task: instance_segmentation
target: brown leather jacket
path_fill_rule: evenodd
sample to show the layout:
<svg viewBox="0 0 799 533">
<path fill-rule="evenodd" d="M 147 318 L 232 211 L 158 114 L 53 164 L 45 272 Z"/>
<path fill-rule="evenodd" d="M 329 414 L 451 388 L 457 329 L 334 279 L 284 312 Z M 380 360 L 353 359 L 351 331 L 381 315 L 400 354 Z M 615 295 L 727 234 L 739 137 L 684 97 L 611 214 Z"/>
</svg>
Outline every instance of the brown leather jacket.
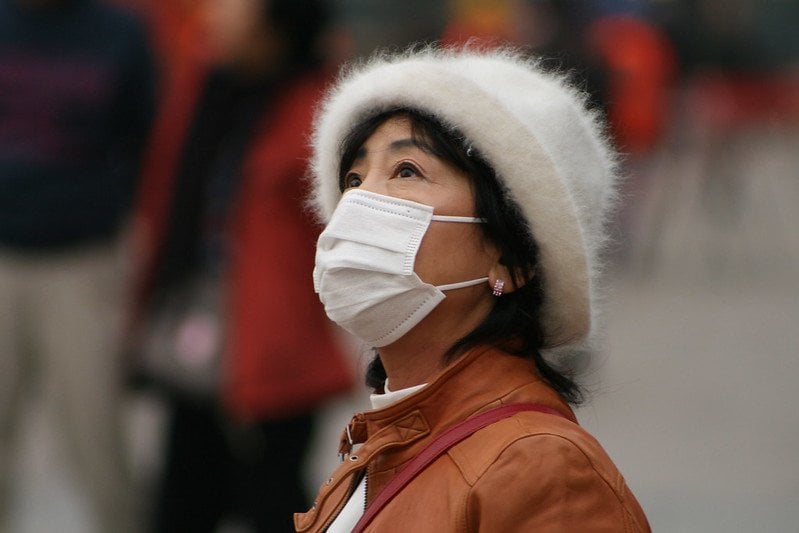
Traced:
<svg viewBox="0 0 799 533">
<path fill-rule="evenodd" d="M 650 532 L 645 515 L 618 470 L 596 440 L 578 425 L 569 406 L 539 377 L 529 361 L 492 349 L 480 348 L 458 359 L 422 390 L 389 407 L 355 415 L 342 438 L 342 452 L 348 454 L 330 479 L 322 487 L 311 511 L 294 515 L 297 532 L 324 531 L 339 513 L 364 473 L 367 477 L 367 506 L 398 471 L 444 430 L 476 414 L 504 404 L 537 403 L 556 409 L 566 418 L 530 411 L 519 413 L 484 428 L 453 447 L 427 467 L 384 508 L 366 530 L 372 532 L 501 532 L 520 531 L 543 532 Z M 354 443 L 364 443 L 351 451 L 347 432 Z"/>
</svg>

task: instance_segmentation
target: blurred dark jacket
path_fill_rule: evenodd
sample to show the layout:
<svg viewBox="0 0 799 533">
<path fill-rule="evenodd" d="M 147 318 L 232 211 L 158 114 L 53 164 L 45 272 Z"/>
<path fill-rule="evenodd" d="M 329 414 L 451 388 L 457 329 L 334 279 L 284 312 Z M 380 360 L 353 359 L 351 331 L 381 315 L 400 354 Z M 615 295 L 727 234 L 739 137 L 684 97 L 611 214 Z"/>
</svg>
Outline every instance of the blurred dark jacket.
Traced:
<svg viewBox="0 0 799 533">
<path fill-rule="evenodd" d="M 144 30 L 139 21 L 124 11 L 89 0 L 70 0 L 59 7 L 24 9 L 11 0 L 0 0 L 0 247 L 23 250 L 52 249 L 113 238 L 128 212 L 135 189 L 140 157 L 146 140 L 153 111 L 153 63 Z"/>
</svg>

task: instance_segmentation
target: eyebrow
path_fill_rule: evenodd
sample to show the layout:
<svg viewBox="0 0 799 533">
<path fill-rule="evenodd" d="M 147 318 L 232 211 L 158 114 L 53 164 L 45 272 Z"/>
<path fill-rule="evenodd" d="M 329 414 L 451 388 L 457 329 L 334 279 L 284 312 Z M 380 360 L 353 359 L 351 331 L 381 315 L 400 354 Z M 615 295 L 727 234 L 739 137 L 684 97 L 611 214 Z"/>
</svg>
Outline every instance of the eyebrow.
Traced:
<svg viewBox="0 0 799 533">
<path fill-rule="evenodd" d="M 415 147 L 425 151 L 429 151 L 428 147 L 425 144 L 421 143 L 415 138 L 409 137 L 392 141 L 389 145 L 386 151 L 397 151 L 404 148 Z M 367 154 L 367 150 L 362 145 L 356 152 L 354 160 L 356 161 L 364 158 Z"/>
</svg>

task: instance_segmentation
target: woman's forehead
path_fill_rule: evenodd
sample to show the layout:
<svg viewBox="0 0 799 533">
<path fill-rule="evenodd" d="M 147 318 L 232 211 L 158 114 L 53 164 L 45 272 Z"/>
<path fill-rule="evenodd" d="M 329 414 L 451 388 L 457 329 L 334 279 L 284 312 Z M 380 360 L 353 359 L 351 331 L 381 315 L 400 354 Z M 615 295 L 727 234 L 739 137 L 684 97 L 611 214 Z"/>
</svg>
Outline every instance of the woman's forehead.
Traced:
<svg viewBox="0 0 799 533">
<path fill-rule="evenodd" d="M 355 154 L 355 161 L 377 152 L 384 153 L 388 155 L 398 154 L 416 149 L 431 153 L 429 144 L 415 130 L 412 122 L 407 116 L 401 115 L 387 118 L 384 122 L 379 125 L 358 149 Z"/>
</svg>

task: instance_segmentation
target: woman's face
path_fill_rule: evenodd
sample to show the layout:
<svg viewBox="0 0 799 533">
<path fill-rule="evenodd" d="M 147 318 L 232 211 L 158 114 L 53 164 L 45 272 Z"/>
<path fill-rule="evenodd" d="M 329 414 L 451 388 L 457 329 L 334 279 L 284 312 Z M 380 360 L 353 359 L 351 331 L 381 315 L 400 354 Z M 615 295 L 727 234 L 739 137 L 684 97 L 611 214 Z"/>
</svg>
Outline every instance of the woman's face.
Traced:
<svg viewBox="0 0 799 533">
<path fill-rule="evenodd" d="M 405 199 L 432 206 L 436 215 L 474 216 L 474 197 L 470 179 L 465 173 L 419 146 L 412 134 L 411 123 L 406 117 L 398 116 L 389 119 L 376 129 L 360 149 L 351 168 L 344 173 L 345 190 L 357 188 L 388 196 Z M 414 271 L 426 283 L 440 285 L 471 280 L 486 276 L 498 257 L 495 248 L 483 238 L 479 224 L 432 221 L 417 253 Z M 472 289 L 461 289 L 448 292 L 448 297 L 489 294 L 489 287 L 487 283 Z"/>
</svg>

